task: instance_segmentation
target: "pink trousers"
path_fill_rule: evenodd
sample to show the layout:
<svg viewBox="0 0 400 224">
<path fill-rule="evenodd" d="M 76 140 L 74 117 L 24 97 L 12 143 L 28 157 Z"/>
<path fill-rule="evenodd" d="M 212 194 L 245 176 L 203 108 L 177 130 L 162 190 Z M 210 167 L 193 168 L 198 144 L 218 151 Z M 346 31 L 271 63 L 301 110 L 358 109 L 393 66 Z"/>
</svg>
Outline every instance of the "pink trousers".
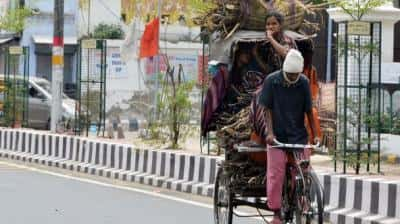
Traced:
<svg viewBox="0 0 400 224">
<path fill-rule="evenodd" d="M 287 155 L 285 151 L 281 149 L 268 146 L 267 155 L 267 205 L 270 210 L 277 211 L 281 209 L 282 201 L 282 191 L 286 170 L 286 165 L 288 161 Z M 300 159 L 309 159 L 311 151 L 308 149 L 298 151 Z"/>
</svg>

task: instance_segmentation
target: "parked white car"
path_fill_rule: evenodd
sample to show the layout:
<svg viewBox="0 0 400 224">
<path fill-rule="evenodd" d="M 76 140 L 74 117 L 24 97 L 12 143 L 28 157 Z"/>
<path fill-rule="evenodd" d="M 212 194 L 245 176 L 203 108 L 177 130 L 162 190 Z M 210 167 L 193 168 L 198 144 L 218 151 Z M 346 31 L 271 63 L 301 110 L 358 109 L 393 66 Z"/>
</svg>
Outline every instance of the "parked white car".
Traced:
<svg viewBox="0 0 400 224">
<path fill-rule="evenodd" d="M 28 126 L 32 128 L 43 129 L 49 129 L 50 127 L 51 102 L 52 98 L 51 93 L 51 83 L 45 79 L 36 77 L 29 77 L 29 103 Z M 75 117 L 75 109 L 76 101 L 63 94 L 62 107 L 62 116 L 63 120 L 73 121 Z M 16 76 L 18 80 L 23 80 L 22 76 Z M 4 80 L 4 75 L 0 75 L 0 79 Z M 14 77 L 11 74 L 10 78 Z M 0 99 L 1 101 L 4 99 Z"/>
</svg>

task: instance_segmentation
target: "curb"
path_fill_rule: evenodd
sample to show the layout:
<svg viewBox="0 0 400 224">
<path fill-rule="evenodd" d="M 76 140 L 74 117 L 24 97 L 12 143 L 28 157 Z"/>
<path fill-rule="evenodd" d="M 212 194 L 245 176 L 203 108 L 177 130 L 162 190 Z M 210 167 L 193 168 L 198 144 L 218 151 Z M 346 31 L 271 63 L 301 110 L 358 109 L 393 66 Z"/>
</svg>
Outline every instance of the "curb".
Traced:
<svg viewBox="0 0 400 224">
<path fill-rule="evenodd" d="M 217 170 L 217 165 L 221 158 L 188 154 L 170 151 L 149 149 L 139 149 L 132 145 L 107 142 L 97 139 L 90 139 L 73 136 L 58 135 L 36 131 L 0 128 L 0 157 L 32 163 L 45 165 L 129 182 L 135 182 L 203 196 L 212 197 L 213 191 L 213 186 Z M 319 172 L 317 175 L 324 189 L 325 218 L 335 224 L 393 223 L 400 224 L 400 180 L 391 181 L 369 177 L 336 174 Z"/>
<path fill-rule="evenodd" d="M 386 223 L 400 224 L 400 180 L 391 181 L 375 178 L 350 175 L 330 174 L 325 174 L 317 173 L 318 176 L 324 189 L 325 218 L 333 223 L 343 224 Z"/>
<path fill-rule="evenodd" d="M 213 185 L 217 169 L 218 158 L 216 158 L 157 150 L 144 150 L 135 148 L 131 145 L 121 144 L 116 144 L 78 137 L 57 135 L 24 131 L 4 130 L 0 130 L 0 157 L 8 158 L 21 161 L 40 164 L 109 178 L 140 183 L 188 193 L 211 197 L 213 192 Z"/>
</svg>

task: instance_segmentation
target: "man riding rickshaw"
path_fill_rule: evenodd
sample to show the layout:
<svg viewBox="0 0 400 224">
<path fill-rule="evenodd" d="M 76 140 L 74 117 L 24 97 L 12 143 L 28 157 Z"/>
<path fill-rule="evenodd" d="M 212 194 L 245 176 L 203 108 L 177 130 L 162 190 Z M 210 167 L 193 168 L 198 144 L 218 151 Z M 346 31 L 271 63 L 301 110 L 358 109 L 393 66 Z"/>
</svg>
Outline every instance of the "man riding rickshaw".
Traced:
<svg viewBox="0 0 400 224">
<path fill-rule="evenodd" d="M 232 223 L 233 208 L 242 205 L 246 205 L 267 210 L 273 211 L 272 223 L 277 224 L 285 222 L 303 223 L 303 219 L 308 223 L 322 223 L 322 190 L 314 173 L 310 170 L 309 157 L 309 147 L 320 142 L 320 132 L 317 112 L 312 102 L 317 96 L 318 86 L 315 68 L 311 65 L 313 48 L 311 39 L 307 36 L 283 30 L 284 17 L 278 12 L 270 11 L 265 18 L 265 32 L 238 31 L 228 39 L 212 43 L 211 48 L 211 58 L 215 60 L 217 65 L 207 93 L 202 116 L 202 135 L 214 130 L 217 132 L 218 144 L 225 149 L 225 160 L 217 176 L 214 199 L 216 223 Z M 255 203 L 251 204 L 237 198 L 250 196 L 258 198 Z M 300 176 L 303 183 L 291 184 L 291 180 Z M 293 205 L 287 202 L 288 198 L 304 205 Z M 301 187 L 305 189 L 303 193 L 291 193 Z M 311 200 L 316 200 L 317 207 L 311 209 Z M 260 201 L 265 195 L 267 200 Z M 259 167 L 264 167 L 263 171 Z M 293 174 L 297 169 L 297 174 Z"/>
</svg>

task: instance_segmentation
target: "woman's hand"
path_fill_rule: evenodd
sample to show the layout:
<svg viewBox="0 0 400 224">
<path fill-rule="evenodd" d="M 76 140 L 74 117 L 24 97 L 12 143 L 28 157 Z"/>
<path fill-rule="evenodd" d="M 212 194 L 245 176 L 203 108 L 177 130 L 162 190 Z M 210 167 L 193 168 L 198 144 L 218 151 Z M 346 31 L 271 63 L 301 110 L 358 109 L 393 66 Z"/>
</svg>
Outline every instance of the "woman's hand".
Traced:
<svg viewBox="0 0 400 224">
<path fill-rule="evenodd" d="M 274 36 L 275 32 L 271 30 L 267 30 L 266 32 L 266 36 L 267 40 L 271 41 L 274 40 Z"/>
</svg>

